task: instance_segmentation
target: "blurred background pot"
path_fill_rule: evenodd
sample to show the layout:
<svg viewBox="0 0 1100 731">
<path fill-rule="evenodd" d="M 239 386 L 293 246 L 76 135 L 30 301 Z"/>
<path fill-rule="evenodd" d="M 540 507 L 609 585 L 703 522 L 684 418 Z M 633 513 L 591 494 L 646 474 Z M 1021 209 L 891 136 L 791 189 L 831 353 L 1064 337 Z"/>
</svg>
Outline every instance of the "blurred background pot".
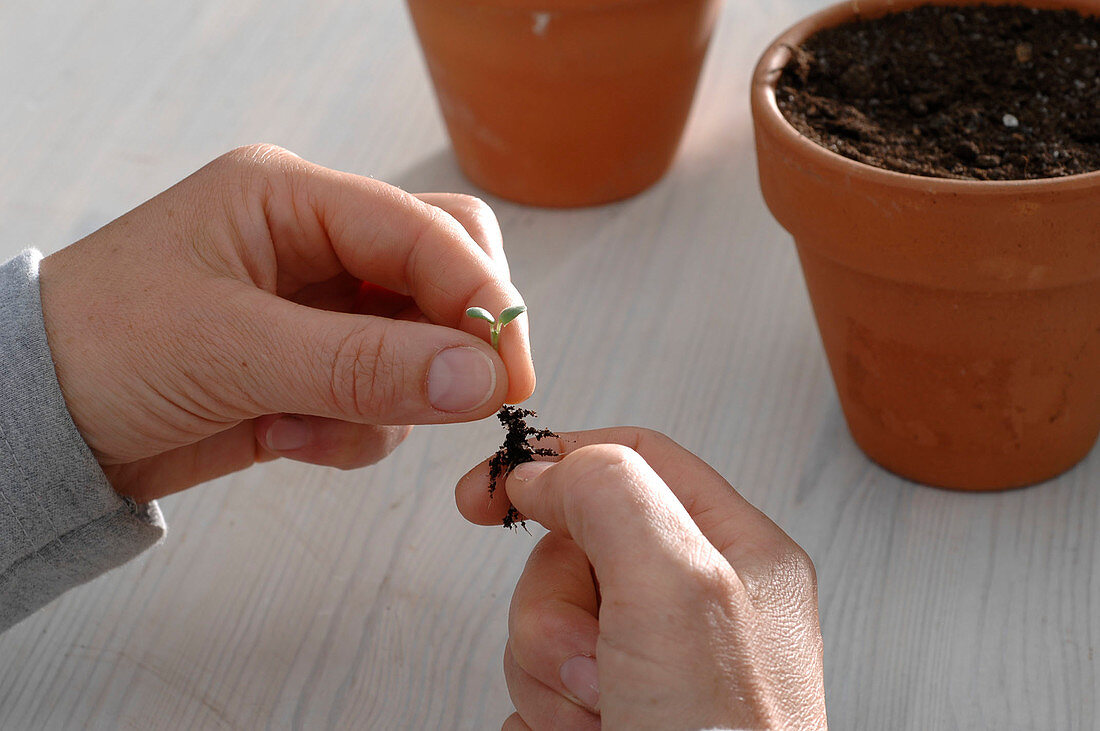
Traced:
<svg viewBox="0 0 1100 731">
<path fill-rule="evenodd" d="M 522 203 L 544 206 L 586 206 L 613 201 L 634 195 L 659 180 L 671 164 L 685 124 L 718 9 L 716 0 L 407 0 L 459 165 L 473 182 L 490 193 Z"/>
<path fill-rule="evenodd" d="M 1100 173 L 1028 181 L 990 182 L 919 177 L 887 171 L 839 156 L 800 135 L 781 114 L 775 99 L 775 83 L 793 48 L 820 29 L 910 8 L 925 2 L 863 0 L 834 6 L 790 28 L 767 49 L 754 72 L 752 103 L 762 193 L 773 215 L 794 238 L 821 335 L 850 432 L 869 457 L 895 473 L 926 484 L 968 490 L 1004 489 L 1046 480 L 1071 467 L 1089 452 L 1100 430 Z M 1085 0 L 1023 0 L 1012 4 L 1096 13 L 1096 5 Z"/>
</svg>

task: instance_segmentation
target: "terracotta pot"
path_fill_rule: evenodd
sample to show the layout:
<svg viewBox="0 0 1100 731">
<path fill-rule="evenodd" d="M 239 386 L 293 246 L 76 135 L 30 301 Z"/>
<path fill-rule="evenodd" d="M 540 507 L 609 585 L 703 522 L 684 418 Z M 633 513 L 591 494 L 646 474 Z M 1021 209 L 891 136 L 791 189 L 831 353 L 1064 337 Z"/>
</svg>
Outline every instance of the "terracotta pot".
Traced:
<svg viewBox="0 0 1100 731">
<path fill-rule="evenodd" d="M 469 178 L 486 191 L 518 202 L 544 206 L 586 206 L 633 196 L 658 180 L 670 166 L 685 124 L 718 9 L 717 0 L 412 0 L 408 3 L 458 161 Z"/>
<path fill-rule="evenodd" d="M 775 217 L 794 237 L 828 360 L 851 433 L 869 457 L 895 473 L 929 485 L 971 490 L 1008 489 L 1049 479 L 1074 465 L 1089 452 L 1100 430 L 1100 173 L 1033 181 L 987 182 L 937 179 L 890 172 L 842 157 L 801 136 L 783 117 L 775 101 L 775 83 L 792 47 L 819 30 L 861 17 L 873 17 L 925 3 L 861 0 L 832 7 L 790 28 L 767 49 L 754 72 L 752 103 L 762 194 Z M 1022 0 L 1022 4 L 1042 8 L 1069 7 L 1096 13 L 1096 4 L 1087 0 Z"/>
</svg>

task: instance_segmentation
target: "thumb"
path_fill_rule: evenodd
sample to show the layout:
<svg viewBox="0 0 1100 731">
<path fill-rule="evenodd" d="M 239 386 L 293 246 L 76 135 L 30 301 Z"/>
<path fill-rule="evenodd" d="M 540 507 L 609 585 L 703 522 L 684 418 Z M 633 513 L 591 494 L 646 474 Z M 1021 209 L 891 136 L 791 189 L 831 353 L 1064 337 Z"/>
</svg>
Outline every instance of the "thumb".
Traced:
<svg viewBox="0 0 1100 731">
<path fill-rule="evenodd" d="M 516 466 L 504 484 L 509 499 L 524 517 L 535 520 L 552 532 L 572 540 L 586 553 L 602 586 L 634 587 L 639 593 L 662 586 L 659 578 L 676 580 L 699 573 L 707 573 L 726 562 L 706 538 L 667 484 L 636 451 L 618 444 L 588 445 L 567 454 L 559 463 L 531 462 Z"/>
<path fill-rule="evenodd" d="M 466 421 L 488 417 L 502 405 L 508 389 L 507 371 L 499 355 L 484 341 L 468 333 L 439 325 L 312 309 L 257 290 L 258 305 L 249 308 L 253 320 L 237 350 L 242 362 L 240 373 L 249 396 L 259 413 L 299 413 L 369 424 L 418 424 Z"/>
</svg>

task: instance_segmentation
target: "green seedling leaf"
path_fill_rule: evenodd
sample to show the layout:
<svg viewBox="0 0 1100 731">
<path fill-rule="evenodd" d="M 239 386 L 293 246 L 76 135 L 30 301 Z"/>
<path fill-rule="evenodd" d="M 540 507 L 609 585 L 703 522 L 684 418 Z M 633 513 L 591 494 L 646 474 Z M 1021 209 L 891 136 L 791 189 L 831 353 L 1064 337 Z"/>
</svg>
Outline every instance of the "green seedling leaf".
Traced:
<svg viewBox="0 0 1100 731">
<path fill-rule="evenodd" d="M 483 320 L 490 323 L 490 342 L 493 348 L 499 350 L 499 340 L 502 329 L 517 317 L 525 312 L 527 308 L 523 304 L 507 308 L 501 312 L 499 318 L 494 318 L 488 310 L 480 307 L 472 307 L 467 309 L 466 313 L 469 317 Z"/>
<path fill-rule="evenodd" d="M 472 307 L 466 310 L 466 315 L 475 319 L 480 319 L 488 322 L 494 325 L 496 321 L 489 311 L 480 307 Z"/>
<path fill-rule="evenodd" d="M 525 312 L 527 308 L 523 305 L 519 305 L 517 306 L 509 307 L 501 312 L 498 319 L 498 323 L 503 327 Z"/>
</svg>

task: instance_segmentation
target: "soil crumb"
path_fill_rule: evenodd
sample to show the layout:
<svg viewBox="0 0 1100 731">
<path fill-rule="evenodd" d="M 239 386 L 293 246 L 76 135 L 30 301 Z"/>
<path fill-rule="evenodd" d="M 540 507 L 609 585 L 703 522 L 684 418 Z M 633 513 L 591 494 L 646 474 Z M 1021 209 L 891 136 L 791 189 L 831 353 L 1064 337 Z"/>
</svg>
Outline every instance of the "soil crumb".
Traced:
<svg viewBox="0 0 1100 731">
<path fill-rule="evenodd" d="M 548 447 L 533 447 L 528 441 L 532 439 L 557 438 L 557 434 L 547 429 L 537 429 L 528 425 L 526 419 L 537 417 L 536 412 L 515 406 L 505 405 L 496 415 L 507 432 L 502 445 L 489 461 L 489 496 L 493 497 L 498 487 L 515 467 L 526 462 L 534 461 L 536 456 L 559 456 L 557 451 Z M 515 528 L 516 524 L 526 529 L 525 523 L 514 506 L 510 505 L 502 523 L 505 528 Z"/>
</svg>

